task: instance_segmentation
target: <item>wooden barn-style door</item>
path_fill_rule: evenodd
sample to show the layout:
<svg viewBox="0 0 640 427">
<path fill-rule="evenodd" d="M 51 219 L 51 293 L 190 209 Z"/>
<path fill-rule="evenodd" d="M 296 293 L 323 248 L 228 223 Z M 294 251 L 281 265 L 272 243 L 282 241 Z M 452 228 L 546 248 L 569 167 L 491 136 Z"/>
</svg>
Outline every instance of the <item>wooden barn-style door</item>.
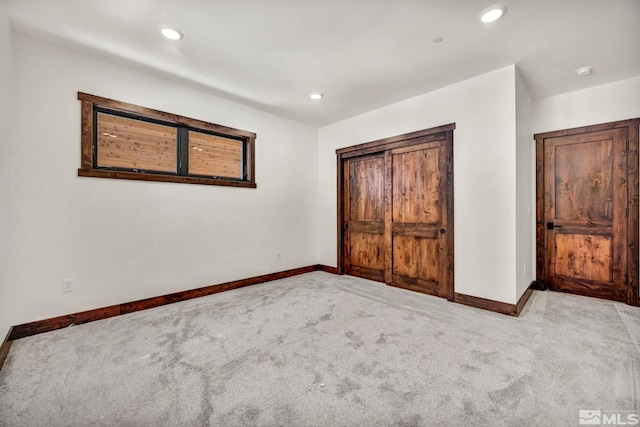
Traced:
<svg viewBox="0 0 640 427">
<path fill-rule="evenodd" d="M 339 234 L 338 263 L 340 272 L 383 282 L 391 285 L 447 298 L 453 301 L 453 128 L 453 124 L 338 150 L 338 174 Z"/>
<path fill-rule="evenodd" d="M 537 269 L 538 281 L 553 290 L 625 302 L 638 306 L 638 127 L 640 121 L 632 120 L 536 135 L 537 147 Z"/>
</svg>

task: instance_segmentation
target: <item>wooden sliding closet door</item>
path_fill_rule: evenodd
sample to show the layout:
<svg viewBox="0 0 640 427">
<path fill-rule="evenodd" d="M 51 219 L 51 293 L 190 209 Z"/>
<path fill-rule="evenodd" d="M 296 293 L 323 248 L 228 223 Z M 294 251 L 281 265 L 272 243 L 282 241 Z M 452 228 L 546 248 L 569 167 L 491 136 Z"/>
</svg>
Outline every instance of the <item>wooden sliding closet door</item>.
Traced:
<svg viewBox="0 0 640 427">
<path fill-rule="evenodd" d="M 392 178 L 391 235 L 392 263 L 390 284 L 439 296 L 448 297 L 448 242 L 447 229 L 448 219 L 446 191 L 447 172 L 447 146 L 440 141 L 391 150 Z"/>
<path fill-rule="evenodd" d="M 338 178 L 339 230 L 338 267 L 340 272 L 379 281 L 395 286 L 452 299 L 454 294 L 453 280 L 453 131 L 455 124 L 440 127 L 338 150 Z"/>
<path fill-rule="evenodd" d="M 347 253 L 345 267 L 347 274 L 384 282 L 384 155 L 378 155 L 351 159 L 345 163 L 345 183 L 349 196 L 346 201 L 346 224 L 345 245 Z"/>
</svg>

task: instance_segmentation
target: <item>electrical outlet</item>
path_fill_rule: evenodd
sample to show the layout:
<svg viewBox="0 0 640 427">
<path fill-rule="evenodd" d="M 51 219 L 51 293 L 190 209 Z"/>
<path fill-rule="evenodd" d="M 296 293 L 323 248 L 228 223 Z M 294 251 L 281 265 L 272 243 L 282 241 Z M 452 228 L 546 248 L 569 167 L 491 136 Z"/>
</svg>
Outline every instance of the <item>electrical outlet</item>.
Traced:
<svg viewBox="0 0 640 427">
<path fill-rule="evenodd" d="M 276 260 L 280 260 L 281 258 L 281 251 L 276 251 Z"/>
<path fill-rule="evenodd" d="M 63 292 L 73 292 L 75 288 L 74 281 L 74 279 L 64 279 L 63 282 Z"/>
</svg>

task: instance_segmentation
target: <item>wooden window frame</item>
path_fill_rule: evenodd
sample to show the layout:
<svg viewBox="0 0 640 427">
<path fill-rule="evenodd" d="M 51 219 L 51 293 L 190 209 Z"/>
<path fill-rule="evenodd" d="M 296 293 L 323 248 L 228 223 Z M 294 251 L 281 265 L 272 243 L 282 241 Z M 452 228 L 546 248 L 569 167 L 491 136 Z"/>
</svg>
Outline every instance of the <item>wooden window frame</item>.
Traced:
<svg viewBox="0 0 640 427">
<path fill-rule="evenodd" d="M 255 133 L 219 125 L 144 107 L 84 93 L 78 91 L 78 98 L 81 102 L 81 166 L 78 170 L 78 176 L 119 179 L 183 183 L 190 184 L 213 185 L 252 188 L 258 187 L 255 181 Z M 97 125 L 96 118 L 98 112 L 169 126 L 177 129 L 178 137 L 176 141 L 177 147 L 177 167 L 175 173 L 127 170 L 126 169 L 98 167 L 96 161 L 96 133 Z M 188 175 L 185 167 L 180 167 L 180 159 L 188 159 L 187 136 L 188 130 L 243 141 L 243 157 L 242 168 L 244 179 L 238 179 L 223 177 L 211 177 L 195 175 Z M 185 139 L 179 144 L 181 138 Z"/>
</svg>

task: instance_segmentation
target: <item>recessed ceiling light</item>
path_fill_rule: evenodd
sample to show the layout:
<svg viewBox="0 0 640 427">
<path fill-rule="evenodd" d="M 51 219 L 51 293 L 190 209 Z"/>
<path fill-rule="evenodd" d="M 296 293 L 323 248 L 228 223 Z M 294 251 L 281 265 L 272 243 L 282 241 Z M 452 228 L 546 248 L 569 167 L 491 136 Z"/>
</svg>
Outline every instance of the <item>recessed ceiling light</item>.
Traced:
<svg viewBox="0 0 640 427">
<path fill-rule="evenodd" d="M 480 18 L 481 22 L 486 23 L 494 22 L 502 17 L 506 13 L 507 7 L 502 4 L 495 4 L 484 9 L 480 14 Z"/>
<path fill-rule="evenodd" d="M 184 34 L 178 29 L 169 27 L 165 27 L 161 29 L 161 31 L 162 35 L 167 38 L 173 40 L 179 40 L 184 38 Z"/>
<path fill-rule="evenodd" d="M 309 95 L 310 98 L 314 100 L 319 100 L 323 98 L 325 96 L 321 93 L 317 92 L 311 92 Z"/>
<path fill-rule="evenodd" d="M 593 68 L 590 66 L 585 66 L 575 70 L 575 74 L 576 74 L 579 76 L 587 76 L 593 73 Z"/>
</svg>

